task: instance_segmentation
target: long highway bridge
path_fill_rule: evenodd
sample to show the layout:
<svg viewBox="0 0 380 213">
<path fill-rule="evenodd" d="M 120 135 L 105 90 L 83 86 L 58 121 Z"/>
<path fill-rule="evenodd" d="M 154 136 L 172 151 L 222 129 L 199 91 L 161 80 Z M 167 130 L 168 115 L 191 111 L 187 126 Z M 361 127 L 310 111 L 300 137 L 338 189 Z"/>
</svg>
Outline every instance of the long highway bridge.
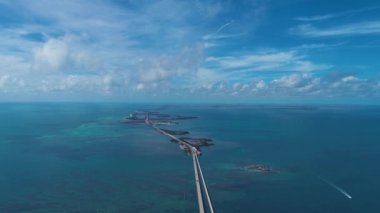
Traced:
<svg viewBox="0 0 380 213">
<path fill-rule="evenodd" d="M 181 148 L 187 151 L 192 155 L 196 187 L 198 204 L 200 213 L 204 213 L 205 212 L 205 208 L 203 195 L 201 186 L 203 189 L 209 209 L 211 213 L 214 213 L 214 209 L 212 203 L 211 198 L 209 194 L 207 186 L 200 164 L 198 157 L 201 153 L 197 148 L 190 143 L 175 136 L 157 127 L 155 123 L 150 121 L 149 116 L 149 112 L 145 112 L 145 124 L 151 127 L 158 132 L 169 137 L 175 141 L 179 144 Z"/>
</svg>

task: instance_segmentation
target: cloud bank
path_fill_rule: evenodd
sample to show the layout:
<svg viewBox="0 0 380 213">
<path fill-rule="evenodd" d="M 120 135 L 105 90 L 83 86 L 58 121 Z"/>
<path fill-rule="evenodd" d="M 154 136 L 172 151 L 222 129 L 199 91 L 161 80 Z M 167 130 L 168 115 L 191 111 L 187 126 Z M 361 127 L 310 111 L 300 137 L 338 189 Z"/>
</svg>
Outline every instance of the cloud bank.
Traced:
<svg viewBox="0 0 380 213">
<path fill-rule="evenodd" d="M 259 34 L 261 28 L 268 27 L 267 19 L 269 15 L 270 2 L 263 0 L 243 1 L 239 2 L 210 0 L 206 1 L 177 1 L 173 0 L 145 1 L 103 1 L 73 0 L 61 1 L 39 0 L 32 1 L 18 0 L 1 0 L 0 11 L 5 18 L 0 21 L 0 100 L 115 100 L 122 101 L 148 99 L 152 97 L 174 99 L 186 96 L 196 100 L 200 97 L 242 97 L 247 99 L 257 97 L 315 97 L 358 96 L 375 97 L 380 87 L 377 75 L 362 77 L 356 72 L 339 70 L 331 61 L 325 62 L 313 56 L 310 52 L 328 48 L 339 48 L 347 42 L 326 43 L 322 41 L 291 45 L 284 47 L 260 47 L 255 39 Z M 364 21 L 333 26 L 317 27 L 314 23 L 363 11 L 358 11 L 297 18 L 302 24 L 290 27 L 289 32 L 283 31 L 284 35 L 297 37 L 314 38 L 366 35 L 379 35 L 380 25 L 378 21 Z"/>
</svg>

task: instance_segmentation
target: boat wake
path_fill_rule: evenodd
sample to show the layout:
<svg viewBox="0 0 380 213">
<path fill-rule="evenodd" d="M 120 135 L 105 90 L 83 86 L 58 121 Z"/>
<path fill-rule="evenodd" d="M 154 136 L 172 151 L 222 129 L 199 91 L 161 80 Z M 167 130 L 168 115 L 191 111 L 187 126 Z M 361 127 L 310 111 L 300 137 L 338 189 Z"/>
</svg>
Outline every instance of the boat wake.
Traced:
<svg viewBox="0 0 380 213">
<path fill-rule="evenodd" d="M 322 177 L 318 176 L 318 178 L 335 189 L 349 199 L 353 199 L 351 198 L 353 197 L 344 190 L 332 182 Z"/>
</svg>

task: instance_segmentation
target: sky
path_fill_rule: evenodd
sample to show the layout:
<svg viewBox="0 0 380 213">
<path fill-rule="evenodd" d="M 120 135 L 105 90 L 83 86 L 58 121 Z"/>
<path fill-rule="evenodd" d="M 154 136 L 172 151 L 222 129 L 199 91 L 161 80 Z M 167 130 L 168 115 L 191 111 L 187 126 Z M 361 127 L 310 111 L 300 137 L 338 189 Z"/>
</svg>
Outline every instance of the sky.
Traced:
<svg viewBox="0 0 380 213">
<path fill-rule="evenodd" d="M 373 0 L 280 0 L 205 0 L 64 0 L 0 0 L 0 101 L 86 101 L 157 102 L 161 101 L 184 102 L 321 103 L 380 104 L 380 2 Z"/>
</svg>

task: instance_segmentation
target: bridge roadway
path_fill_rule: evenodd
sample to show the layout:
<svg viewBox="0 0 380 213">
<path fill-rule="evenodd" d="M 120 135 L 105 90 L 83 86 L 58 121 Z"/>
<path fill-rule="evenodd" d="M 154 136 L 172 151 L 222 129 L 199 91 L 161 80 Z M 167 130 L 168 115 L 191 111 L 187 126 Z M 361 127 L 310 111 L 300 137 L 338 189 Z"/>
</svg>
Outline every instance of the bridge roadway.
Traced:
<svg viewBox="0 0 380 213">
<path fill-rule="evenodd" d="M 171 138 L 176 141 L 181 145 L 185 146 L 191 153 L 193 161 L 194 172 L 195 174 L 195 179 L 197 194 L 199 210 L 200 213 L 204 213 L 205 211 L 203 200 L 202 192 L 201 188 L 201 184 L 199 176 L 201 177 L 202 183 L 203 188 L 206 195 L 207 200 L 209 208 L 211 213 L 214 213 L 214 211 L 210 196 L 209 195 L 207 187 L 199 161 L 198 157 L 201 153 L 198 149 L 191 144 L 185 141 L 180 139 L 175 136 L 168 133 L 159 128 L 153 123 L 149 120 L 149 112 L 145 112 L 145 124 L 146 124 L 154 129 L 158 132 Z"/>
</svg>

